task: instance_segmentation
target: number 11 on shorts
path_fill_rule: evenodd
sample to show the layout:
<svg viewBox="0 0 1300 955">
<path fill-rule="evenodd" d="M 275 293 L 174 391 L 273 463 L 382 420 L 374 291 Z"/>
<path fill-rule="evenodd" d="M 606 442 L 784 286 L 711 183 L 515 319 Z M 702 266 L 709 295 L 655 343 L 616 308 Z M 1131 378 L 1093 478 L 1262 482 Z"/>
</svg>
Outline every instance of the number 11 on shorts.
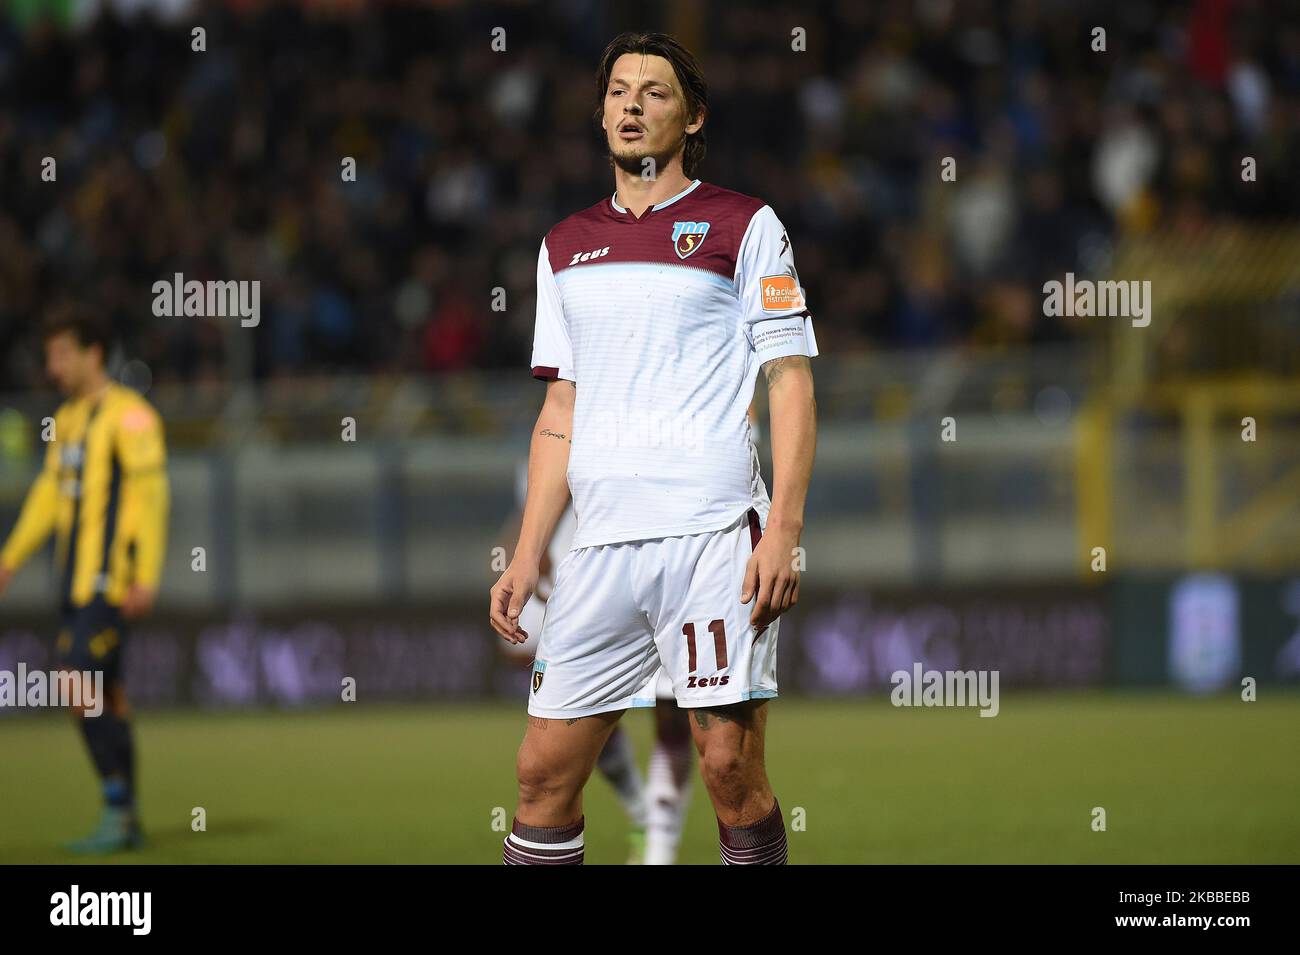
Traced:
<svg viewBox="0 0 1300 955">
<path fill-rule="evenodd" d="M 693 675 L 688 677 L 687 687 L 726 685 L 730 681 L 728 676 L 697 679 L 693 674 L 697 669 L 697 642 L 694 622 L 683 625 L 683 633 L 687 639 L 688 655 L 688 672 Z M 716 666 L 717 672 L 725 669 L 728 664 L 727 648 L 724 621 L 716 618 L 708 624 L 708 631 L 713 634 Z"/>
</svg>

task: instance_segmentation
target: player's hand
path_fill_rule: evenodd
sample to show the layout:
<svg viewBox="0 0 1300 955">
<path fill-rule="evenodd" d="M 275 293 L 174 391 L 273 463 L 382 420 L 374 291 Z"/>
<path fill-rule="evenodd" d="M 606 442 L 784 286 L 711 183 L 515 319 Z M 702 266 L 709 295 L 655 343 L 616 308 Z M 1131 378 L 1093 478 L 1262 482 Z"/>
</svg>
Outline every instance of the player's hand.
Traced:
<svg viewBox="0 0 1300 955">
<path fill-rule="evenodd" d="M 490 591 L 490 621 L 493 628 L 507 641 L 517 644 L 526 641 L 529 635 L 517 625 L 523 607 L 536 588 L 539 575 L 539 566 L 513 561 Z"/>
<path fill-rule="evenodd" d="M 156 590 L 147 587 L 139 584 L 133 584 L 122 601 L 121 610 L 123 617 L 129 620 L 141 618 L 151 613 L 156 597 Z"/>
<path fill-rule="evenodd" d="M 748 561 L 740 601 L 746 604 L 753 600 L 750 622 L 757 629 L 763 629 L 797 602 L 799 592 L 800 574 L 795 568 L 794 551 L 799 542 L 799 534 L 769 526 Z"/>
<path fill-rule="evenodd" d="M 14 575 L 13 569 L 0 565 L 0 595 L 3 595 Z"/>
</svg>

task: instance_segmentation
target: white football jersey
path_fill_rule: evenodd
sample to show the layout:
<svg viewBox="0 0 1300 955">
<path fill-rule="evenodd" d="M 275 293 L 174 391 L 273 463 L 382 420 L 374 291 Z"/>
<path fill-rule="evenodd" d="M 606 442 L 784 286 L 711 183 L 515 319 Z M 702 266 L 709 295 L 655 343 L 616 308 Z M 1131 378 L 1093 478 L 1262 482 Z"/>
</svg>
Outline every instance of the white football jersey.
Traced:
<svg viewBox="0 0 1300 955">
<path fill-rule="evenodd" d="M 679 195 L 648 208 L 639 219 L 611 197 L 558 223 L 544 238 L 538 260 L 536 325 L 531 369 L 537 379 L 575 381 L 576 393 L 568 476 L 577 522 L 572 548 L 694 534 L 726 528 L 753 506 L 766 522 L 770 502 L 751 437 L 747 411 L 760 365 L 775 358 L 818 353 L 787 233 L 773 210 L 760 200 L 696 180 Z"/>
</svg>

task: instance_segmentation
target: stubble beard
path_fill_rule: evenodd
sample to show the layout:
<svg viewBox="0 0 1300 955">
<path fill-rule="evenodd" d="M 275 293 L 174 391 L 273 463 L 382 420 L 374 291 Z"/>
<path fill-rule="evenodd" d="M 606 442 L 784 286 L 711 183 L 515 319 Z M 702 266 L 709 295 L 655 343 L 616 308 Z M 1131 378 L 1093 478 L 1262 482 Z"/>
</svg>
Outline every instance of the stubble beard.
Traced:
<svg viewBox="0 0 1300 955">
<path fill-rule="evenodd" d="M 682 146 L 684 139 L 684 135 L 682 140 L 662 149 L 657 153 L 643 149 L 635 149 L 620 153 L 611 146 L 607 147 L 611 162 L 627 173 L 639 176 L 644 175 L 646 167 L 645 161 L 648 157 L 654 161 L 652 168 L 656 177 L 663 172 Z"/>
</svg>

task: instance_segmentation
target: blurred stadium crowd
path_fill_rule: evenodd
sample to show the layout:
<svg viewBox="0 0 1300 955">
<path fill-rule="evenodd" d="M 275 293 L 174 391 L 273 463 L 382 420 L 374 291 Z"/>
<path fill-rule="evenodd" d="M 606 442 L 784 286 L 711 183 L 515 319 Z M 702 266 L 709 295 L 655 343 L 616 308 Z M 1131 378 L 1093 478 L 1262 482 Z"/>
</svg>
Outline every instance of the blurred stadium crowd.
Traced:
<svg viewBox="0 0 1300 955">
<path fill-rule="evenodd" d="M 824 350 L 1052 341 L 1071 336 L 1070 321 L 1043 317 L 1041 283 L 1054 276 L 1100 270 L 1119 235 L 1162 228 L 1195 230 L 1212 221 L 1300 217 L 1300 5 L 1288 1 L 1100 2 L 910 0 L 759 5 L 707 2 L 618 6 L 594 0 L 496 4 L 60 2 L 16 2 L 0 22 L 0 368 L 5 390 L 32 388 L 42 380 L 34 320 L 58 297 L 71 294 L 104 310 L 159 383 L 341 371 L 422 371 L 525 367 L 530 342 L 536 246 L 550 225 L 613 191 L 594 121 L 593 71 L 601 48 L 620 30 L 663 22 L 699 55 L 711 86 L 703 179 L 766 199 L 788 226 Z M 230 355 L 233 319 L 171 320 L 151 316 L 152 284 L 179 271 L 188 279 L 262 280 L 262 318 L 247 358 Z M 1257 159 L 1258 183 L 1241 182 L 1241 157 Z M 808 53 L 791 53 L 791 28 L 806 28 Z M 343 156 L 356 157 L 358 181 L 339 181 Z M 40 180 L 44 156 L 57 158 L 58 182 Z M 206 27 L 206 52 L 191 51 L 192 26 Z M 940 180 L 942 157 L 956 159 L 956 182 Z M 505 288 L 510 308 L 492 311 L 493 288 Z M 490 49 L 493 28 L 505 28 L 506 53 Z M 1105 52 L 1095 50 L 1095 26 L 1105 27 Z"/>
</svg>

